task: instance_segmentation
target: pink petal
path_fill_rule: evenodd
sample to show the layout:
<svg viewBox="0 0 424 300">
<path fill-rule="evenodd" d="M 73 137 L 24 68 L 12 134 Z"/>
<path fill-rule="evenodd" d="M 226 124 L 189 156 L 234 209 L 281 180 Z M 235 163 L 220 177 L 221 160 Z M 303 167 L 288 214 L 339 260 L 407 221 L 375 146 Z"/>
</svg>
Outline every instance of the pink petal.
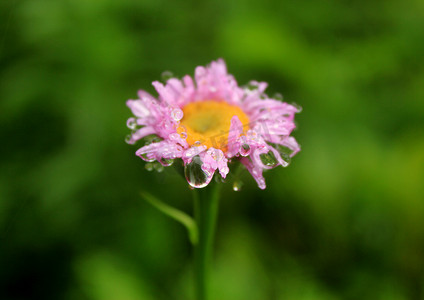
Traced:
<svg viewBox="0 0 424 300">
<path fill-rule="evenodd" d="M 260 189 L 265 189 L 266 187 L 265 180 L 262 174 L 262 169 L 261 167 L 256 165 L 253 163 L 247 158 L 243 158 L 242 157 L 241 162 L 246 168 L 249 171 L 252 176 L 256 181 Z"/>
</svg>

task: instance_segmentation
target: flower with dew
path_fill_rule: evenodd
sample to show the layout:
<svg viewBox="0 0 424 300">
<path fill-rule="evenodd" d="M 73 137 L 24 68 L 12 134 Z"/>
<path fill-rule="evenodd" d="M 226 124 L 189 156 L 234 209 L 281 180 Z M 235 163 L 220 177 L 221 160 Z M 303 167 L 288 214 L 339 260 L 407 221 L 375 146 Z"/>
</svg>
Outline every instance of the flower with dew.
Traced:
<svg viewBox="0 0 424 300">
<path fill-rule="evenodd" d="M 135 117 L 128 119 L 127 126 L 134 131 L 127 137 L 127 142 L 132 144 L 141 139 L 154 135 L 155 141 L 145 145 L 136 151 L 136 155 L 148 162 L 158 161 L 163 166 L 170 166 L 174 159 L 182 159 L 185 167 L 186 179 L 191 186 L 197 188 L 204 187 L 210 183 L 216 171 L 224 178 L 229 174 L 229 162 L 239 161 L 247 168 L 262 190 L 266 187 L 262 171 L 279 166 L 287 166 L 292 158 L 301 148 L 290 134 L 295 127 L 294 114 L 300 111 L 298 107 L 281 101 L 280 97 L 268 97 L 264 92 L 268 83 L 252 81 L 245 87 L 240 87 L 232 75 L 227 73 L 225 62 L 221 58 L 206 67 L 199 66 L 195 70 L 194 80 L 188 74 L 181 79 L 173 78 L 168 79 L 165 84 L 156 81 L 152 83 L 159 95 L 157 98 L 142 90 L 138 92 L 139 99 L 126 101 Z"/>
</svg>

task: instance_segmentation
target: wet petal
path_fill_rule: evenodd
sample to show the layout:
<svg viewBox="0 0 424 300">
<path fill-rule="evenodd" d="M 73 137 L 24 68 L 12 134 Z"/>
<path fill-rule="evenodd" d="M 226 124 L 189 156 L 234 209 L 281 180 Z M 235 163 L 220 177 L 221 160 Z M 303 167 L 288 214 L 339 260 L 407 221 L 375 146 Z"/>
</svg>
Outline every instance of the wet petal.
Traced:
<svg viewBox="0 0 424 300">
<path fill-rule="evenodd" d="M 238 152 L 240 148 L 240 137 L 243 132 L 243 126 L 240 120 L 236 114 L 231 120 L 231 123 L 228 136 L 228 148 L 227 157 L 231 157 L 235 156 Z"/>
<path fill-rule="evenodd" d="M 260 166 L 256 165 L 253 163 L 247 158 L 243 158 L 242 157 L 241 162 L 246 168 L 250 173 L 257 183 L 260 189 L 265 189 L 266 187 L 265 180 L 262 174 L 262 170 L 263 170 Z"/>
</svg>

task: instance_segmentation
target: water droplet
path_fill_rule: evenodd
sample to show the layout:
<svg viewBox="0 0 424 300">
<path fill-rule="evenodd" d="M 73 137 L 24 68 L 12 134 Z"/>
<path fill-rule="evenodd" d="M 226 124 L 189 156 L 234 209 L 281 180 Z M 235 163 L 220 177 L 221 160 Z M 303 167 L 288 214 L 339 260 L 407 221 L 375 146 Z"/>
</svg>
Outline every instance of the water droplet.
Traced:
<svg viewBox="0 0 424 300">
<path fill-rule="evenodd" d="M 303 109 L 301 106 L 296 103 L 295 104 L 294 102 L 290 104 L 295 107 L 298 111 L 299 114 Z"/>
<path fill-rule="evenodd" d="M 282 166 L 285 167 L 289 165 L 291 161 L 291 155 L 293 152 L 293 150 L 285 146 L 279 144 L 269 143 L 273 148 L 277 150 L 281 157 L 287 164 Z"/>
<path fill-rule="evenodd" d="M 159 163 L 155 163 L 154 165 L 154 169 L 158 172 L 160 173 L 161 172 L 164 170 L 164 166 L 163 165 Z"/>
<path fill-rule="evenodd" d="M 271 167 L 275 166 L 278 162 L 273 153 L 274 152 L 269 151 L 268 153 L 264 153 L 260 155 L 260 158 L 263 164 L 267 166 Z"/>
<path fill-rule="evenodd" d="M 153 143 L 160 142 L 162 139 L 157 136 L 152 134 L 153 135 L 149 135 L 145 137 L 140 141 L 142 141 L 144 145 L 148 145 Z"/>
<path fill-rule="evenodd" d="M 245 84 L 245 88 L 251 91 L 253 91 L 257 89 L 258 89 L 258 84 L 257 84 L 253 82 L 249 82 L 246 86 Z"/>
<path fill-rule="evenodd" d="M 202 188 L 208 185 L 211 180 L 213 176 L 213 174 L 208 174 L 210 173 L 204 171 L 201 167 L 203 163 L 202 162 L 199 156 L 195 156 L 190 163 L 186 164 L 184 168 L 184 171 L 186 179 L 190 185 L 191 186 L 195 188 Z"/>
<path fill-rule="evenodd" d="M 168 138 L 172 141 L 178 141 L 178 140 L 180 137 L 181 136 L 177 133 L 172 133 L 170 134 L 169 134 Z"/>
<path fill-rule="evenodd" d="M 186 139 L 187 137 L 187 130 L 185 126 L 181 125 L 177 128 L 177 131 L 180 135 L 181 138 Z"/>
<path fill-rule="evenodd" d="M 291 160 L 291 155 L 293 152 L 293 150 L 292 150 L 287 147 L 281 145 L 277 145 L 275 148 L 279 153 L 282 159 L 286 162 L 287 162 L 287 165 L 290 164 Z"/>
<path fill-rule="evenodd" d="M 240 154 L 240 155 L 244 156 L 248 156 L 250 154 L 251 150 L 250 145 L 249 145 L 245 143 L 241 145 L 239 150 Z"/>
<path fill-rule="evenodd" d="M 165 82 L 174 77 L 173 73 L 169 71 L 164 71 L 161 75 L 162 80 Z"/>
<path fill-rule="evenodd" d="M 225 178 L 224 178 L 221 176 L 214 176 L 214 179 L 216 183 L 225 183 Z"/>
<path fill-rule="evenodd" d="M 201 146 L 201 142 L 199 141 L 195 141 L 194 146 L 198 147 Z"/>
<path fill-rule="evenodd" d="M 136 118 L 129 118 L 127 121 L 127 127 L 132 130 L 135 130 L 137 126 L 137 122 Z"/>
<path fill-rule="evenodd" d="M 174 161 L 175 160 L 171 159 L 162 158 L 160 161 L 160 164 L 161 162 L 162 166 L 167 167 L 172 165 Z"/>
<path fill-rule="evenodd" d="M 149 162 L 150 163 L 146 163 L 145 165 L 145 169 L 148 171 L 152 171 L 154 169 L 154 165 L 153 164 Z"/>
<path fill-rule="evenodd" d="M 142 154 L 140 156 L 143 160 L 147 162 L 152 162 L 156 160 L 153 158 L 149 158 L 146 153 Z"/>
<path fill-rule="evenodd" d="M 125 137 L 125 142 L 129 144 L 132 144 L 132 134 L 131 136 L 130 134 Z"/>
<path fill-rule="evenodd" d="M 171 117 L 176 121 L 180 121 L 183 117 L 183 115 L 184 115 L 182 110 L 178 108 L 174 108 L 176 109 L 173 109 L 171 113 Z"/>
<path fill-rule="evenodd" d="M 283 95 L 280 93 L 276 93 L 271 97 L 276 100 L 283 101 Z"/>
<path fill-rule="evenodd" d="M 243 182 L 239 180 L 235 180 L 237 181 L 234 181 L 233 186 L 233 190 L 236 191 L 240 191 L 242 187 L 243 183 Z"/>
</svg>

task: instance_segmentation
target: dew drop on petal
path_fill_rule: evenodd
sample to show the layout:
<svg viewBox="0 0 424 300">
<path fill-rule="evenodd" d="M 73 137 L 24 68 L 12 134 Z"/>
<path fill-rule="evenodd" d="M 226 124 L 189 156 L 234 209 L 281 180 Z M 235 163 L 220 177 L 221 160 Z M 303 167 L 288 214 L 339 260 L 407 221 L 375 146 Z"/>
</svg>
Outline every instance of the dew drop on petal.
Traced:
<svg viewBox="0 0 424 300">
<path fill-rule="evenodd" d="M 170 133 L 172 134 L 168 134 L 170 135 L 168 136 L 171 141 L 176 141 L 180 138 L 180 134 L 176 133 Z"/>
<path fill-rule="evenodd" d="M 129 118 L 127 121 L 127 127 L 132 130 L 135 130 L 137 126 L 137 122 L 136 118 Z"/>
<path fill-rule="evenodd" d="M 251 150 L 250 146 L 247 144 L 242 144 L 240 147 L 239 151 L 240 155 L 244 156 L 248 156 L 250 154 Z"/>
<path fill-rule="evenodd" d="M 201 142 L 199 141 L 195 141 L 194 146 L 198 147 L 201 146 Z"/>
<path fill-rule="evenodd" d="M 182 110 L 178 108 L 174 108 L 171 113 L 171 115 L 172 119 L 176 121 L 180 121 L 183 117 L 184 114 Z"/>
<path fill-rule="evenodd" d="M 276 93 L 271 97 L 276 100 L 283 101 L 283 95 L 280 93 Z"/>
<path fill-rule="evenodd" d="M 286 165 L 282 165 L 285 167 L 289 165 L 291 161 L 291 155 L 293 152 L 292 150 L 287 147 L 279 145 L 276 147 L 281 157 L 287 164 Z"/>
<path fill-rule="evenodd" d="M 185 126 L 184 125 L 180 125 L 177 130 L 177 131 L 180 135 L 181 138 L 186 139 L 187 137 L 187 130 Z"/>
<path fill-rule="evenodd" d="M 244 87 L 248 90 L 253 91 L 257 89 L 258 89 L 258 84 L 254 83 L 255 82 L 251 82 L 249 83 Z"/>
<path fill-rule="evenodd" d="M 274 155 L 270 150 L 268 153 L 264 153 L 260 155 L 260 158 L 263 164 L 267 166 L 271 167 L 275 166 L 278 162 Z"/>
<path fill-rule="evenodd" d="M 293 152 L 291 149 L 283 145 L 278 144 L 274 144 L 270 143 L 270 145 L 274 147 L 278 152 L 279 153 L 282 160 L 286 162 L 287 163 L 282 165 L 283 167 L 287 167 L 291 162 L 291 156 Z"/>
<path fill-rule="evenodd" d="M 131 136 L 130 134 L 125 137 L 125 142 L 129 144 L 132 144 L 132 134 Z"/>
<path fill-rule="evenodd" d="M 294 102 L 290 104 L 295 107 L 298 111 L 297 113 L 300 113 L 303 109 L 301 106 L 296 103 L 295 104 Z"/>
<path fill-rule="evenodd" d="M 153 158 L 149 158 L 146 153 L 142 154 L 140 156 L 144 161 L 149 162 L 153 162 L 156 160 Z"/>
<path fill-rule="evenodd" d="M 161 75 L 162 80 L 165 82 L 174 77 L 173 73 L 169 71 L 164 71 Z"/>
<path fill-rule="evenodd" d="M 208 185 L 208 184 L 212 178 L 213 174 L 210 174 L 202 169 L 202 162 L 199 156 L 195 156 L 190 163 L 186 164 L 184 168 L 184 171 L 186 179 L 190 186 L 194 187 L 195 188 L 202 188 Z"/>
<path fill-rule="evenodd" d="M 174 160 L 173 159 L 169 159 L 163 158 L 160 160 L 160 163 L 163 164 L 161 165 L 165 167 L 170 166 L 173 164 Z"/>
</svg>

